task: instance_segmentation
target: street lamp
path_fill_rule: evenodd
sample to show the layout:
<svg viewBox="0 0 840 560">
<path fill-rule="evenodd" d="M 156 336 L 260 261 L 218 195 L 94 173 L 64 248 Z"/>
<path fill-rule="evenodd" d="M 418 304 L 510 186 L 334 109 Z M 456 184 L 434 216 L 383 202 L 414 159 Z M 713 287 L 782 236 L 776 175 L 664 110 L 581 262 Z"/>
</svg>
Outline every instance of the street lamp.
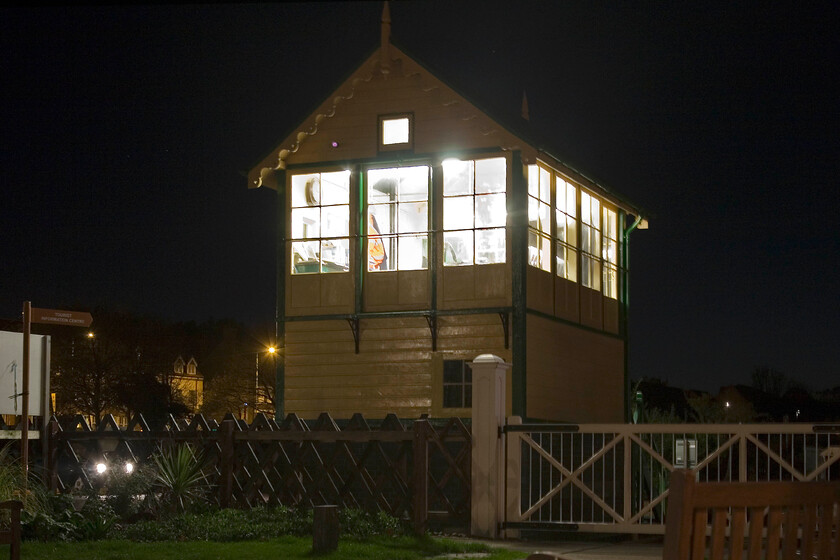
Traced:
<svg viewBox="0 0 840 560">
<path fill-rule="evenodd" d="M 260 403 L 265 404 L 267 401 L 266 395 L 264 390 L 261 391 L 259 369 L 261 351 L 256 353 L 255 358 L 255 395 L 253 413 L 255 414 L 260 411 Z M 276 347 L 270 346 L 264 350 L 273 357 L 277 351 Z"/>
</svg>

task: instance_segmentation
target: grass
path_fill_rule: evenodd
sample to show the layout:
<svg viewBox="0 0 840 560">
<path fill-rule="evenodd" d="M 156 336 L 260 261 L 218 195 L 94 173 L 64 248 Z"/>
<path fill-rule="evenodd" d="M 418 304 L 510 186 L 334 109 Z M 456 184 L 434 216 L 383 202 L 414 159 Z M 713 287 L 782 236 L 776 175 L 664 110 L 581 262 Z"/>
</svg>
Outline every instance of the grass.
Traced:
<svg viewBox="0 0 840 560">
<path fill-rule="evenodd" d="M 142 543 L 115 540 L 68 543 L 56 542 L 23 542 L 22 557 L 28 560 L 251 560 L 264 560 L 268 558 L 281 558 L 285 560 L 310 559 L 316 558 L 330 560 L 409 560 L 435 558 L 450 554 L 475 553 L 484 552 L 490 555 L 482 557 L 491 560 L 512 560 L 524 558 L 526 553 L 492 548 L 479 543 L 458 542 L 445 539 L 401 537 L 393 538 L 379 537 L 358 541 L 350 539 L 341 539 L 337 552 L 316 557 L 311 553 L 312 539 L 304 537 L 283 537 L 266 541 L 216 542 L 201 541 Z M 5 555 L 5 547 L 1 547 L 0 556 Z"/>
</svg>

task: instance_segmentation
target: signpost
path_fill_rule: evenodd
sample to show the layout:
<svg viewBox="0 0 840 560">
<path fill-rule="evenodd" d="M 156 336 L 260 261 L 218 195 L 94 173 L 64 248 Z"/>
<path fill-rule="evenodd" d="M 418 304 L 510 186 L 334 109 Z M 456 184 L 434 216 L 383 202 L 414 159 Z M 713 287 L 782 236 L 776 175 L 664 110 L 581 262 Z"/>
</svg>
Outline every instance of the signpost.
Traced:
<svg viewBox="0 0 840 560">
<path fill-rule="evenodd" d="M 28 474 L 28 452 L 29 398 L 30 340 L 31 323 L 53 324 L 70 326 L 87 327 L 92 323 L 91 313 L 33 308 L 30 301 L 24 301 L 23 306 L 23 322 L 22 391 L 21 457 L 25 474 Z"/>
</svg>

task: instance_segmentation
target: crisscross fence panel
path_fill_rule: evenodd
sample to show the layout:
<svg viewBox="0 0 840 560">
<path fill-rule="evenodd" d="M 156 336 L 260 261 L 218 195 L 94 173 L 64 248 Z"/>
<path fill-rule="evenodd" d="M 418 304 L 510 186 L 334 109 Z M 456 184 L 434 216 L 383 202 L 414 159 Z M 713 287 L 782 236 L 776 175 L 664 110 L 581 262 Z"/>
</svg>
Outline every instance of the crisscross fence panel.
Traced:
<svg viewBox="0 0 840 560">
<path fill-rule="evenodd" d="M 514 469 L 520 484 L 509 483 L 506 494 L 506 528 L 552 528 L 621 533 L 664 533 L 670 474 L 676 468 L 691 469 L 699 481 L 783 481 L 840 480 L 840 425 L 783 424 L 725 425 L 568 425 L 512 424 L 505 427 L 509 473 Z"/>
<path fill-rule="evenodd" d="M 391 414 L 373 427 L 359 414 L 340 424 L 324 413 L 315 422 L 306 422 L 291 413 L 281 425 L 261 414 L 250 425 L 229 415 L 221 424 L 197 416 L 188 423 L 171 418 L 161 429 L 152 430 L 139 415 L 124 429 L 119 428 L 113 418 L 108 417 L 93 431 L 80 416 L 65 424 L 51 422 L 50 453 L 47 470 L 51 486 L 60 492 L 75 488 L 101 489 L 107 479 L 97 474 L 96 465 L 102 462 L 116 468 L 128 462 L 141 464 L 166 447 L 187 442 L 203 460 L 205 481 L 208 491 L 221 506 L 243 508 L 278 505 L 308 508 L 326 504 L 382 512 L 413 521 L 416 531 L 424 532 L 430 519 L 452 527 L 469 526 L 471 438 L 469 429 L 457 418 L 434 424 L 425 419 L 404 423 Z"/>
</svg>

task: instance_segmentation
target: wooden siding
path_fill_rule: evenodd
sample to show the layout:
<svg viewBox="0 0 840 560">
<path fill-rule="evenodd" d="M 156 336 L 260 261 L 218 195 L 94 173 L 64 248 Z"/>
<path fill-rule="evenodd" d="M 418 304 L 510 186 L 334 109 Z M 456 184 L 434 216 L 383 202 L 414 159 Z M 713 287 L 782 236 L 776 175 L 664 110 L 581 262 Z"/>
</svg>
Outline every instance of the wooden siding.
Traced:
<svg viewBox="0 0 840 560">
<path fill-rule="evenodd" d="M 555 277 L 554 284 L 555 299 L 554 304 L 554 315 L 569 321 L 576 322 L 580 322 L 580 311 L 579 286 L 577 283 L 564 278 Z"/>
<path fill-rule="evenodd" d="M 286 381 L 286 411 L 296 413 L 304 418 L 316 418 L 322 411 L 338 418 L 348 418 L 357 411 L 370 418 L 381 418 L 390 412 L 409 419 L 427 413 L 442 415 L 442 359 L 471 359 L 482 353 L 495 353 L 510 362 L 512 353 L 504 348 L 504 336 L 501 321 L 496 314 L 441 317 L 438 321 L 438 352 L 432 352 L 431 332 L 424 317 L 405 317 L 360 319 L 360 352 L 356 355 L 352 331 L 346 321 L 295 321 L 286 323 L 285 371 Z M 446 409 L 447 414 L 457 413 L 469 417 L 469 411 Z"/>
<path fill-rule="evenodd" d="M 511 305 L 511 268 L 509 263 L 498 264 L 451 267 L 441 267 L 439 287 L 439 305 L 441 309 L 449 309 L 487 307 L 499 307 Z"/>
<path fill-rule="evenodd" d="M 576 422 L 581 423 L 622 422 L 624 414 L 624 343 L 619 339 L 585 330 L 529 314 L 527 321 L 527 412 L 529 417 L 547 420 Z"/>
<path fill-rule="evenodd" d="M 363 286 L 364 294 L 364 311 L 386 311 L 427 309 L 430 305 L 430 274 L 428 270 L 419 270 L 415 271 L 394 271 L 366 273 Z"/>
<path fill-rule="evenodd" d="M 290 316 L 338 313 L 353 313 L 354 286 L 353 278 L 350 272 L 340 273 L 292 275 L 286 270 L 286 314 Z"/>
<path fill-rule="evenodd" d="M 554 313 L 554 286 L 552 273 L 530 266 L 526 266 L 526 281 L 527 307 L 550 315 Z"/>
<path fill-rule="evenodd" d="M 378 156 L 378 116 L 397 113 L 414 113 L 414 153 L 421 154 L 502 146 L 508 148 L 521 142 L 403 53 L 392 47 L 391 51 L 398 62 L 392 65 L 391 73 L 385 78 L 375 70 L 379 53 L 374 54 L 305 121 L 299 129 L 303 134 L 298 142 L 299 132 L 291 134 L 277 149 L 291 149 L 297 143 L 298 149 L 287 157 L 286 164 L 302 164 L 332 161 L 373 158 Z M 260 165 L 276 166 L 276 158 L 273 154 Z M 333 147 L 332 142 L 337 142 L 339 147 Z"/>
</svg>

